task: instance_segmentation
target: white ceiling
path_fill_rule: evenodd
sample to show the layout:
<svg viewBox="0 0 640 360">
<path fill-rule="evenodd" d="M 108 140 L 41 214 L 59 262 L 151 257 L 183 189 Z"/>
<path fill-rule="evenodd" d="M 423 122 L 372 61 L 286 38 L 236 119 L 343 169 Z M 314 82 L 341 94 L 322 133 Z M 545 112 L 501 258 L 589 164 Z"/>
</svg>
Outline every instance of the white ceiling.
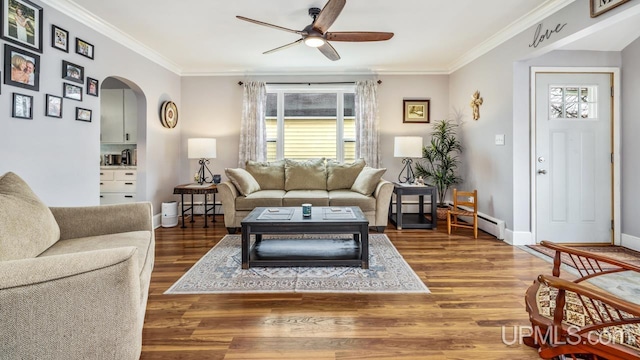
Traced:
<svg viewBox="0 0 640 360">
<path fill-rule="evenodd" d="M 265 56 L 262 52 L 298 40 L 298 35 L 238 20 L 235 16 L 239 15 L 300 31 L 313 20 L 307 14 L 310 7 L 323 7 L 327 0 L 238 0 L 234 1 L 160 0 L 42 0 L 48 4 L 74 16 L 78 20 L 133 48 L 178 73 L 184 75 L 207 74 L 330 73 L 448 73 L 575 0 L 452 0 L 446 1 L 424 0 L 350 0 L 329 31 L 373 31 L 394 32 L 395 36 L 389 41 L 364 43 L 331 42 L 342 58 L 332 63 L 317 50 L 300 45 Z"/>
</svg>

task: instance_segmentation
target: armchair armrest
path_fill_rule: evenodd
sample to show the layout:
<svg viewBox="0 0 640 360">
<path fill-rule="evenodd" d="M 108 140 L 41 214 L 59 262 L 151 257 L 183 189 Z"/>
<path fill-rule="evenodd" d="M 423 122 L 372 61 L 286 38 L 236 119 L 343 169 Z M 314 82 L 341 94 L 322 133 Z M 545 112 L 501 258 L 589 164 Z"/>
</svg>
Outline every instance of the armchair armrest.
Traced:
<svg viewBox="0 0 640 360">
<path fill-rule="evenodd" d="M 60 228 L 60 240 L 83 237 L 145 230 L 149 231 L 153 231 L 152 217 L 152 206 L 150 202 L 138 202 L 140 203 L 127 204 L 109 205 L 86 207 L 56 207 L 50 208 Z"/>
<path fill-rule="evenodd" d="M 10 359 L 65 358 L 94 358 L 97 351 L 111 351 L 108 356 L 119 359 L 138 359 L 141 348 L 141 325 L 138 315 L 141 311 L 139 273 L 134 247 L 121 248 L 0 262 L 0 321 L 2 328 L 0 335 L 0 354 Z"/>
</svg>

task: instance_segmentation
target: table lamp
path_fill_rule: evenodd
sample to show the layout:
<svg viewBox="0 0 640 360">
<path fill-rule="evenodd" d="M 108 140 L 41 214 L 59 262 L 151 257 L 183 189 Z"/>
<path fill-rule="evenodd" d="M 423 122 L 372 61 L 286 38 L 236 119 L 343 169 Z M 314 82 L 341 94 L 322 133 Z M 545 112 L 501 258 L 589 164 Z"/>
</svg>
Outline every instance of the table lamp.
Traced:
<svg viewBox="0 0 640 360">
<path fill-rule="evenodd" d="M 394 157 L 403 158 L 402 162 L 404 165 L 398 176 L 398 181 L 401 183 L 407 183 L 412 184 L 415 180 L 415 176 L 412 167 L 413 160 L 410 158 L 418 158 L 422 157 L 423 139 L 422 137 L 410 136 L 399 136 L 394 138 Z M 406 174 L 403 178 L 403 174 L 406 170 Z"/>
<path fill-rule="evenodd" d="M 199 159 L 200 168 L 197 174 L 197 182 L 200 184 L 213 182 L 213 175 L 207 166 L 209 163 L 209 159 L 216 158 L 216 138 L 190 138 L 188 141 L 188 159 Z M 206 176 L 205 170 L 209 173 L 210 177 Z"/>
</svg>

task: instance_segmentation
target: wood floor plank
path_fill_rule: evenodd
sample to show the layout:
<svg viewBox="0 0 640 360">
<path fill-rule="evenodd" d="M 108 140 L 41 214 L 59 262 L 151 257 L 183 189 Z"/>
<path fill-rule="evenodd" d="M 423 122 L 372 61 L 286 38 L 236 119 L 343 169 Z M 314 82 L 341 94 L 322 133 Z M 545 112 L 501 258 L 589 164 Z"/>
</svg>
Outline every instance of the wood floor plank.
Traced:
<svg viewBox="0 0 640 360">
<path fill-rule="evenodd" d="M 187 228 L 160 228 L 156 230 L 156 261 L 152 275 L 144 329 L 142 359 L 436 359 L 538 359 L 537 351 L 519 343 L 508 345 L 503 342 L 503 336 L 513 342 L 513 330 L 529 324 L 524 305 L 524 292 L 539 273 L 550 273 L 551 265 L 543 260 L 481 232 L 478 239 L 473 239 L 470 231 L 460 230 L 448 237 L 445 226 L 440 223 L 437 230 L 397 230 L 390 226 L 384 232 L 430 290 L 432 294 L 249 294 L 163 295 L 165 291 L 205 254 L 226 235 L 222 217 L 218 215 L 216 223 L 204 230 L 202 216 L 196 216 L 196 223 L 187 223 Z"/>
</svg>

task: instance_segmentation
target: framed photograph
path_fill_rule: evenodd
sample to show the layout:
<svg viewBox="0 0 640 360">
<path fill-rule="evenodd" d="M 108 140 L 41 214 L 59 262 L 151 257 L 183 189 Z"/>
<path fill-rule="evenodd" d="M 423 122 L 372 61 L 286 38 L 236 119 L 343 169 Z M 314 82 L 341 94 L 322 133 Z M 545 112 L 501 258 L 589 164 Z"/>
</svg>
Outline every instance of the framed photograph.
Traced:
<svg viewBox="0 0 640 360">
<path fill-rule="evenodd" d="M 84 67 L 71 63 L 67 61 L 63 60 L 62 63 L 62 78 L 68 80 L 76 82 L 84 85 Z"/>
<path fill-rule="evenodd" d="M 32 110 L 33 104 L 33 97 L 28 95 L 13 93 L 12 112 L 12 117 L 16 118 L 31 119 L 33 118 Z"/>
<path fill-rule="evenodd" d="M 0 0 L 2 4 L 1 12 L 2 24 L 1 34 L 4 39 L 8 41 L 42 53 L 43 11 L 41 7 L 27 0 Z"/>
<path fill-rule="evenodd" d="M 64 98 L 68 98 L 73 100 L 82 101 L 82 87 L 67 83 L 63 83 L 63 96 Z"/>
<path fill-rule="evenodd" d="M 57 49 L 65 52 L 69 52 L 69 45 L 68 40 L 69 36 L 69 32 L 57 26 L 52 24 L 51 29 L 51 46 Z"/>
<path fill-rule="evenodd" d="M 96 96 L 98 96 L 99 88 L 99 84 L 98 80 L 88 77 L 87 78 L 86 91 L 87 95 Z"/>
<path fill-rule="evenodd" d="M 5 44 L 4 53 L 4 83 L 10 85 L 36 91 L 39 91 L 40 56 L 18 48 Z"/>
<path fill-rule="evenodd" d="M 94 46 L 91 44 L 81 39 L 77 38 L 76 39 L 76 53 L 91 59 L 94 59 Z"/>
<path fill-rule="evenodd" d="M 598 0 L 590 0 L 590 14 L 592 18 L 600 15 L 612 9 L 629 1 L 630 0 L 610 0 L 606 1 Z"/>
<path fill-rule="evenodd" d="M 430 123 L 430 100 L 424 99 L 417 100 L 403 100 L 403 123 Z"/>
<path fill-rule="evenodd" d="M 91 110 L 82 108 L 76 107 L 76 120 L 81 121 L 91 122 L 92 115 L 92 111 Z"/>
<path fill-rule="evenodd" d="M 54 95 L 46 94 L 46 104 L 45 115 L 49 117 L 53 117 L 60 118 L 62 117 L 62 98 Z"/>
</svg>

